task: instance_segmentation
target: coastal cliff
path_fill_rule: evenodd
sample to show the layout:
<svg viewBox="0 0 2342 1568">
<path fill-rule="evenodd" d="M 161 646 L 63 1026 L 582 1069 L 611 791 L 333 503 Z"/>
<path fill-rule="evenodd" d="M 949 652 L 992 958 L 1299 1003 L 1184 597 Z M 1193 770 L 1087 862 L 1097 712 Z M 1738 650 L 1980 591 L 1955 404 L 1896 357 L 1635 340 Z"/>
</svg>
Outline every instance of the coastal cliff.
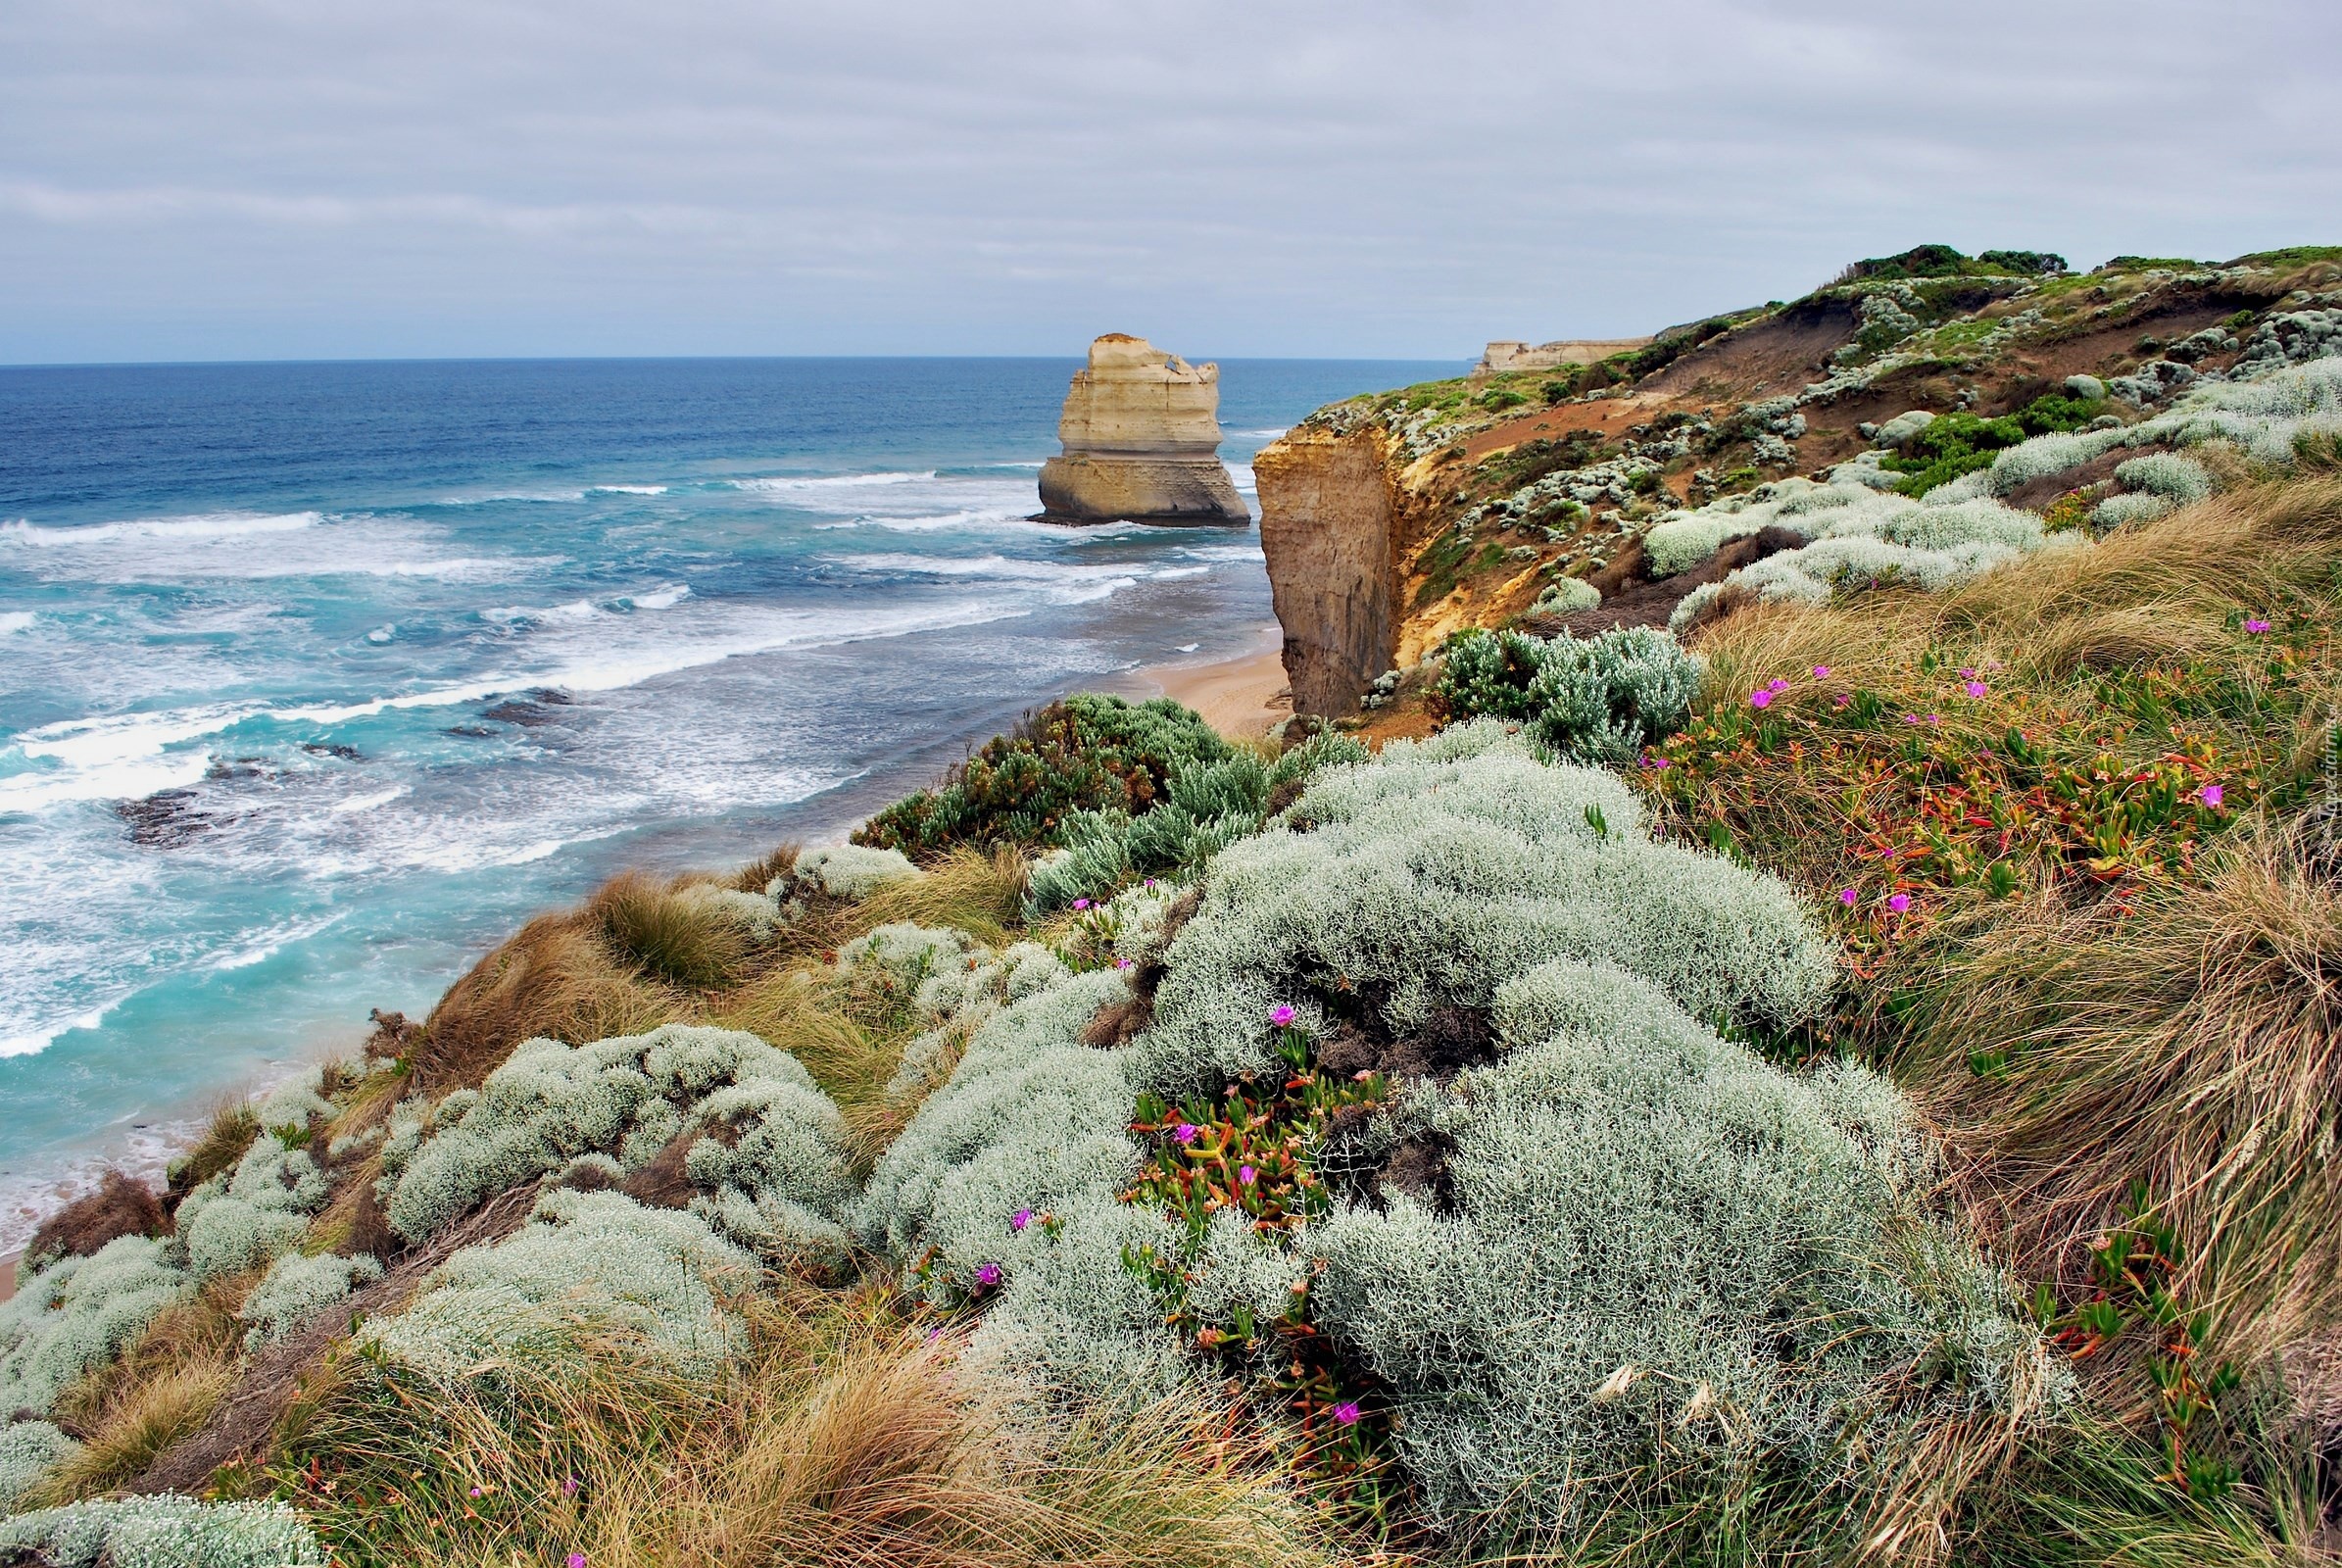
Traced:
<svg viewBox="0 0 2342 1568">
<path fill-rule="evenodd" d="M 1354 713 L 1378 677 L 1418 663 L 1460 628 L 1518 624 L 1537 631 L 1668 624 L 1694 592 L 1707 607 L 1732 572 L 1805 540 L 1791 528 L 1742 528 L 1716 515 L 1787 503 L 1798 486 L 1862 485 L 1913 498 L 1962 478 L 2017 441 L 2051 430 L 2102 429 L 2153 414 L 2185 390 L 2327 351 L 2342 323 L 2342 267 L 2324 250 L 2263 253 L 2217 265 L 2123 257 L 2086 273 L 2070 271 L 2056 256 L 1926 247 L 1861 263 L 1803 299 L 1720 314 L 1587 364 L 1534 365 L 1359 397 L 1316 412 L 1256 457 L 1263 541 L 1296 710 L 1328 717 Z M 2114 489 L 2112 453 L 2095 468 L 2015 501 L 2039 511 L 2069 492 Z M 1706 530 L 1710 547 L 1687 560 L 1673 535 Z"/>
</svg>

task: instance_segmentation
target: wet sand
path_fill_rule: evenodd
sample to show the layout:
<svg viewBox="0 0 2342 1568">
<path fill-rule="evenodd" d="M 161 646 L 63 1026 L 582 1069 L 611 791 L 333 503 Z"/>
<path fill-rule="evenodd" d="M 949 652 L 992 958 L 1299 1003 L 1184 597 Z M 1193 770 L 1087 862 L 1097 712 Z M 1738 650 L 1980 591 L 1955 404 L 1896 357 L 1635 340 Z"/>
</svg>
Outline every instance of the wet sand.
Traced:
<svg viewBox="0 0 2342 1568">
<path fill-rule="evenodd" d="M 1223 735 L 1238 740 L 1257 738 L 1293 712 L 1290 688 L 1281 661 L 1282 633 L 1274 623 L 1259 630 L 1248 650 L 1233 658 L 1197 663 L 1173 663 L 1145 666 L 1125 677 L 1132 695 L 1144 697 L 1168 696 L 1196 710 Z"/>
</svg>

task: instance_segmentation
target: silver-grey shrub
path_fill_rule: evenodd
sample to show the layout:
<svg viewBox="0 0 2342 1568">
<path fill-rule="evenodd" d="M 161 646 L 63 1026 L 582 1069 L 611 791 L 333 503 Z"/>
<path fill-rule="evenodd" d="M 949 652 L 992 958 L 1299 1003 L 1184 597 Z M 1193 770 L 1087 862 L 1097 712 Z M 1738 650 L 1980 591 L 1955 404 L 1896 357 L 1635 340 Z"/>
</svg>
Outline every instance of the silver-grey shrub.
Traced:
<svg viewBox="0 0 2342 1568">
<path fill-rule="evenodd" d="M 82 1446 L 47 1420 L 13 1420 L 0 1427 L 0 1516 L 12 1510 L 44 1476 L 79 1451 Z"/>
<path fill-rule="evenodd" d="M 1310 1019 L 1312 976 L 1332 973 L 1388 989 L 1384 1022 L 1408 1034 L 1441 1006 L 1486 1007 L 1504 981 L 1553 957 L 1612 961 L 1652 981 L 1688 1010 L 1747 1027 L 1785 1028 L 1813 1014 L 1832 984 L 1832 954 L 1785 885 L 1723 859 L 1650 839 L 1632 792 L 1603 770 L 1541 763 L 1497 722 L 1484 720 L 1420 745 L 1389 745 L 1377 763 L 1329 772 L 1288 815 L 1293 820 L 1231 848 L 1213 862 L 1201 909 L 1173 942 L 1150 1027 L 1140 1039 L 1147 1086 L 1178 1095 L 1205 1090 L 1272 1063 L 1270 1009 L 1293 1003 Z"/>
<path fill-rule="evenodd" d="M 2171 498 L 2152 493 L 2136 492 L 2108 497 L 2092 508 L 2087 520 L 2092 531 L 2103 533 L 2117 528 L 2158 520 L 2175 510 Z"/>
<path fill-rule="evenodd" d="M 1519 1510 L 1549 1526 L 1600 1508 L 1651 1476 L 1778 1451 L 1820 1470 L 1868 1417 L 1878 1379 L 1921 1363 L 1945 1336 L 2041 1361 L 1990 1276 L 1947 1317 L 1890 1277 L 1900 1229 L 1926 1224 L 1914 1210 L 1918 1136 L 1898 1096 L 1859 1067 L 1832 1068 L 1811 1081 L 1778 1070 L 1692 1021 L 1655 987 L 1614 968 L 1550 963 L 1504 987 L 1498 1008 L 1508 1054 L 1443 1089 L 1423 1085 L 1406 1100 L 1400 1130 L 1441 1141 L 1454 1203 L 1439 1211 L 1401 1194 L 1380 1208 L 1344 1206 L 1306 1243 L 1322 1265 L 1313 1298 L 1319 1322 L 1359 1353 L 1397 1402 L 1399 1449 L 1439 1515 Z M 1976 1404 L 2028 1374 L 2000 1365 L 1976 1372 Z M 1947 1379 L 1927 1395 L 1965 1409 L 1970 1398 Z M 1981 1330 L 1961 1319 L 1976 1310 L 1993 1321 Z M 1955 1251 L 1948 1266 L 1982 1273 Z"/>
<path fill-rule="evenodd" d="M 238 1317 L 248 1325 L 245 1347 L 252 1350 L 284 1338 L 326 1309 L 346 1298 L 354 1289 L 379 1279 L 383 1271 L 379 1261 L 367 1253 L 349 1258 L 329 1253 L 310 1255 L 295 1252 L 278 1257 L 238 1310 Z"/>
<path fill-rule="evenodd" d="M 189 1271 L 200 1284 L 265 1265 L 296 1247 L 307 1234 L 310 1218 L 330 1197 L 330 1183 L 306 1149 L 289 1147 L 278 1134 L 304 1135 L 297 1125 L 281 1124 L 254 1140 L 231 1174 L 200 1186 L 181 1202 L 176 1219 Z"/>
<path fill-rule="evenodd" d="M 738 1239 L 827 1264 L 842 1255 L 843 1237 L 834 1216 L 851 1193 L 843 1116 L 796 1058 L 744 1032 L 680 1024 L 574 1048 L 544 1040 L 526 1042 L 486 1078 L 476 1095 L 450 1096 L 431 1119 L 429 1134 L 407 1135 L 418 1118 L 396 1120 L 384 1150 L 389 1222 L 410 1243 L 425 1239 L 496 1193 L 561 1171 L 584 1154 L 607 1154 L 631 1173 L 688 1131 L 724 1125 L 735 1135 L 732 1144 L 704 1137 L 686 1152 L 686 1174 L 705 1189 L 710 1216 L 746 1227 Z"/>
<path fill-rule="evenodd" d="M 615 1192 L 547 1192 L 520 1232 L 503 1242 L 460 1250 L 436 1271 L 414 1302 L 402 1313 L 367 1320 L 359 1342 L 434 1378 L 456 1379 L 498 1357 L 553 1358 L 575 1353 L 586 1340 L 625 1335 L 637 1352 L 687 1369 L 712 1371 L 738 1347 L 741 1324 L 723 1301 L 756 1285 L 761 1273 L 756 1258 L 717 1236 L 703 1219 L 689 1212 L 649 1208 Z"/>
<path fill-rule="evenodd" d="M 75 1503 L 0 1520 L 0 1561 L 36 1563 L 45 1568 L 303 1568 L 327 1561 L 313 1534 L 290 1507 L 278 1502 L 206 1502 L 172 1494 Z"/>
<path fill-rule="evenodd" d="M 17 1295 L 0 1305 L 0 1411 L 49 1411 L 58 1394 L 88 1371 L 117 1359 L 164 1308 L 193 1293 L 194 1281 L 171 1261 L 167 1242 L 143 1237 L 121 1237 L 86 1257 L 65 1256 L 19 1278 Z"/>
<path fill-rule="evenodd" d="M 2157 452 L 2126 461 L 2115 469 L 2116 478 L 2129 489 L 2165 498 L 2181 507 L 2208 498 L 2215 488 L 2212 475 L 2199 461 L 2181 454 Z"/>
</svg>

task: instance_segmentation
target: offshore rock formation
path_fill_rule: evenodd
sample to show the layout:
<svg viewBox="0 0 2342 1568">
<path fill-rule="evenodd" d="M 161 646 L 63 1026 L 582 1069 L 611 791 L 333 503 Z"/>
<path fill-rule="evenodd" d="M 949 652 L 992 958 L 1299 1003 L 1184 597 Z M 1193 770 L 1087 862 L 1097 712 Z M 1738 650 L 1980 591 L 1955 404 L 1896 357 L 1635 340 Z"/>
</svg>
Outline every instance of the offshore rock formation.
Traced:
<svg viewBox="0 0 2342 1568">
<path fill-rule="evenodd" d="M 1250 515 L 1218 457 L 1217 366 L 1194 367 L 1137 337 L 1111 332 L 1093 341 L 1086 368 L 1075 372 L 1058 426 L 1064 452 L 1045 465 L 1040 477 L 1041 520 L 1077 524 L 1117 520 L 1166 524 L 1248 524 Z"/>
</svg>

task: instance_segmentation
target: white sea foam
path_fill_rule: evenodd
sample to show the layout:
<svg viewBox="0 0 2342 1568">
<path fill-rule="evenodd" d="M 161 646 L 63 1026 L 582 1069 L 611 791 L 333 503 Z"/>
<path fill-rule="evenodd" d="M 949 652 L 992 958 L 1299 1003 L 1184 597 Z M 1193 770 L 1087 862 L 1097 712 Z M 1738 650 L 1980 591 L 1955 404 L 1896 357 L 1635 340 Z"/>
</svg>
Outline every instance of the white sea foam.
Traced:
<svg viewBox="0 0 2342 1568">
<path fill-rule="evenodd" d="M 733 488 L 746 491 L 776 493 L 817 492 L 833 490 L 906 484 L 937 479 L 936 469 L 915 472 L 896 471 L 825 476 L 776 476 L 734 479 L 726 481 Z"/>
<path fill-rule="evenodd" d="M 677 583 L 664 586 L 655 590 L 627 595 L 624 601 L 640 612 L 670 609 L 691 594 L 690 585 Z"/>
<path fill-rule="evenodd" d="M 36 615 L 30 612 L 0 612 L 0 636 L 27 630 L 35 623 Z"/>
<path fill-rule="evenodd" d="M 600 484 L 589 487 L 594 493 L 622 494 L 645 496 L 657 496 L 668 493 L 669 486 L 654 484 Z"/>
<path fill-rule="evenodd" d="M 1152 571 L 1147 574 L 1149 580 L 1164 581 L 1190 578 L 1208 575 L 1212 568 L 1208 565 L 1195 565 L 1195 566 L 1163 568 Z"/>
<path fill-rule="evenodd" d="M 531 607 L 519 606 L 483 608 L 477 612 L 482 619 L 507 623 L 525 621 L 534 622 L 564 622 L 575 623 L 590 620 L 601 612 L 593 603 L 584 598 L 550 607 Z"/>
<path fill-rule="evenodd" d="M 412 792 L 410 786 L 402 784 L 374 792 L 338 801 L 329 808 L 329 813 L 335 815 L 348 815 L 369 810 L 408 795 Z"/>
<path fill-rule="evenodd" d="M 472 496 L 456 496 L 444 497 L 434 504 L 442 506 L 472 506 L 511 502 L 556 504 L 582 502 L 588 493 L 583 489 L 558 491 L 510 493 L 504 492 Z"/>
<path fill-rule="evenodd" d="M 74 1015 L 36 1025 L 30 1030 L 0 1038 L 0 1058 L 35 1054 L 45 1050 L 64 1034 L 79 1029 L 95 1029 L 119 1003 L 119 999 Z"/>
<path fill-rule="evenodd" d="M 228 972 L 256 965 L 273 956 L 287 946 L 306 940 L 339 923 L 347 916 L 343 912 L 308 920 L 280 922 L 256 933 L 250 933 L 242 945 L 213 959 L 209 967 L 216 972 Z"/>
<path fill-rule="evenodd" d="M 0 542 L 34 548 L 83 548 L 133 539 L 168 540 L 223 539 L 297 531 L 317 525 L 323 519 L 317 512 L 271 514 L 241 513 L 207 514 L 124 520 L 83 525 L 37 525 L 23 519 L 0 525 Z"/>
</svg>

